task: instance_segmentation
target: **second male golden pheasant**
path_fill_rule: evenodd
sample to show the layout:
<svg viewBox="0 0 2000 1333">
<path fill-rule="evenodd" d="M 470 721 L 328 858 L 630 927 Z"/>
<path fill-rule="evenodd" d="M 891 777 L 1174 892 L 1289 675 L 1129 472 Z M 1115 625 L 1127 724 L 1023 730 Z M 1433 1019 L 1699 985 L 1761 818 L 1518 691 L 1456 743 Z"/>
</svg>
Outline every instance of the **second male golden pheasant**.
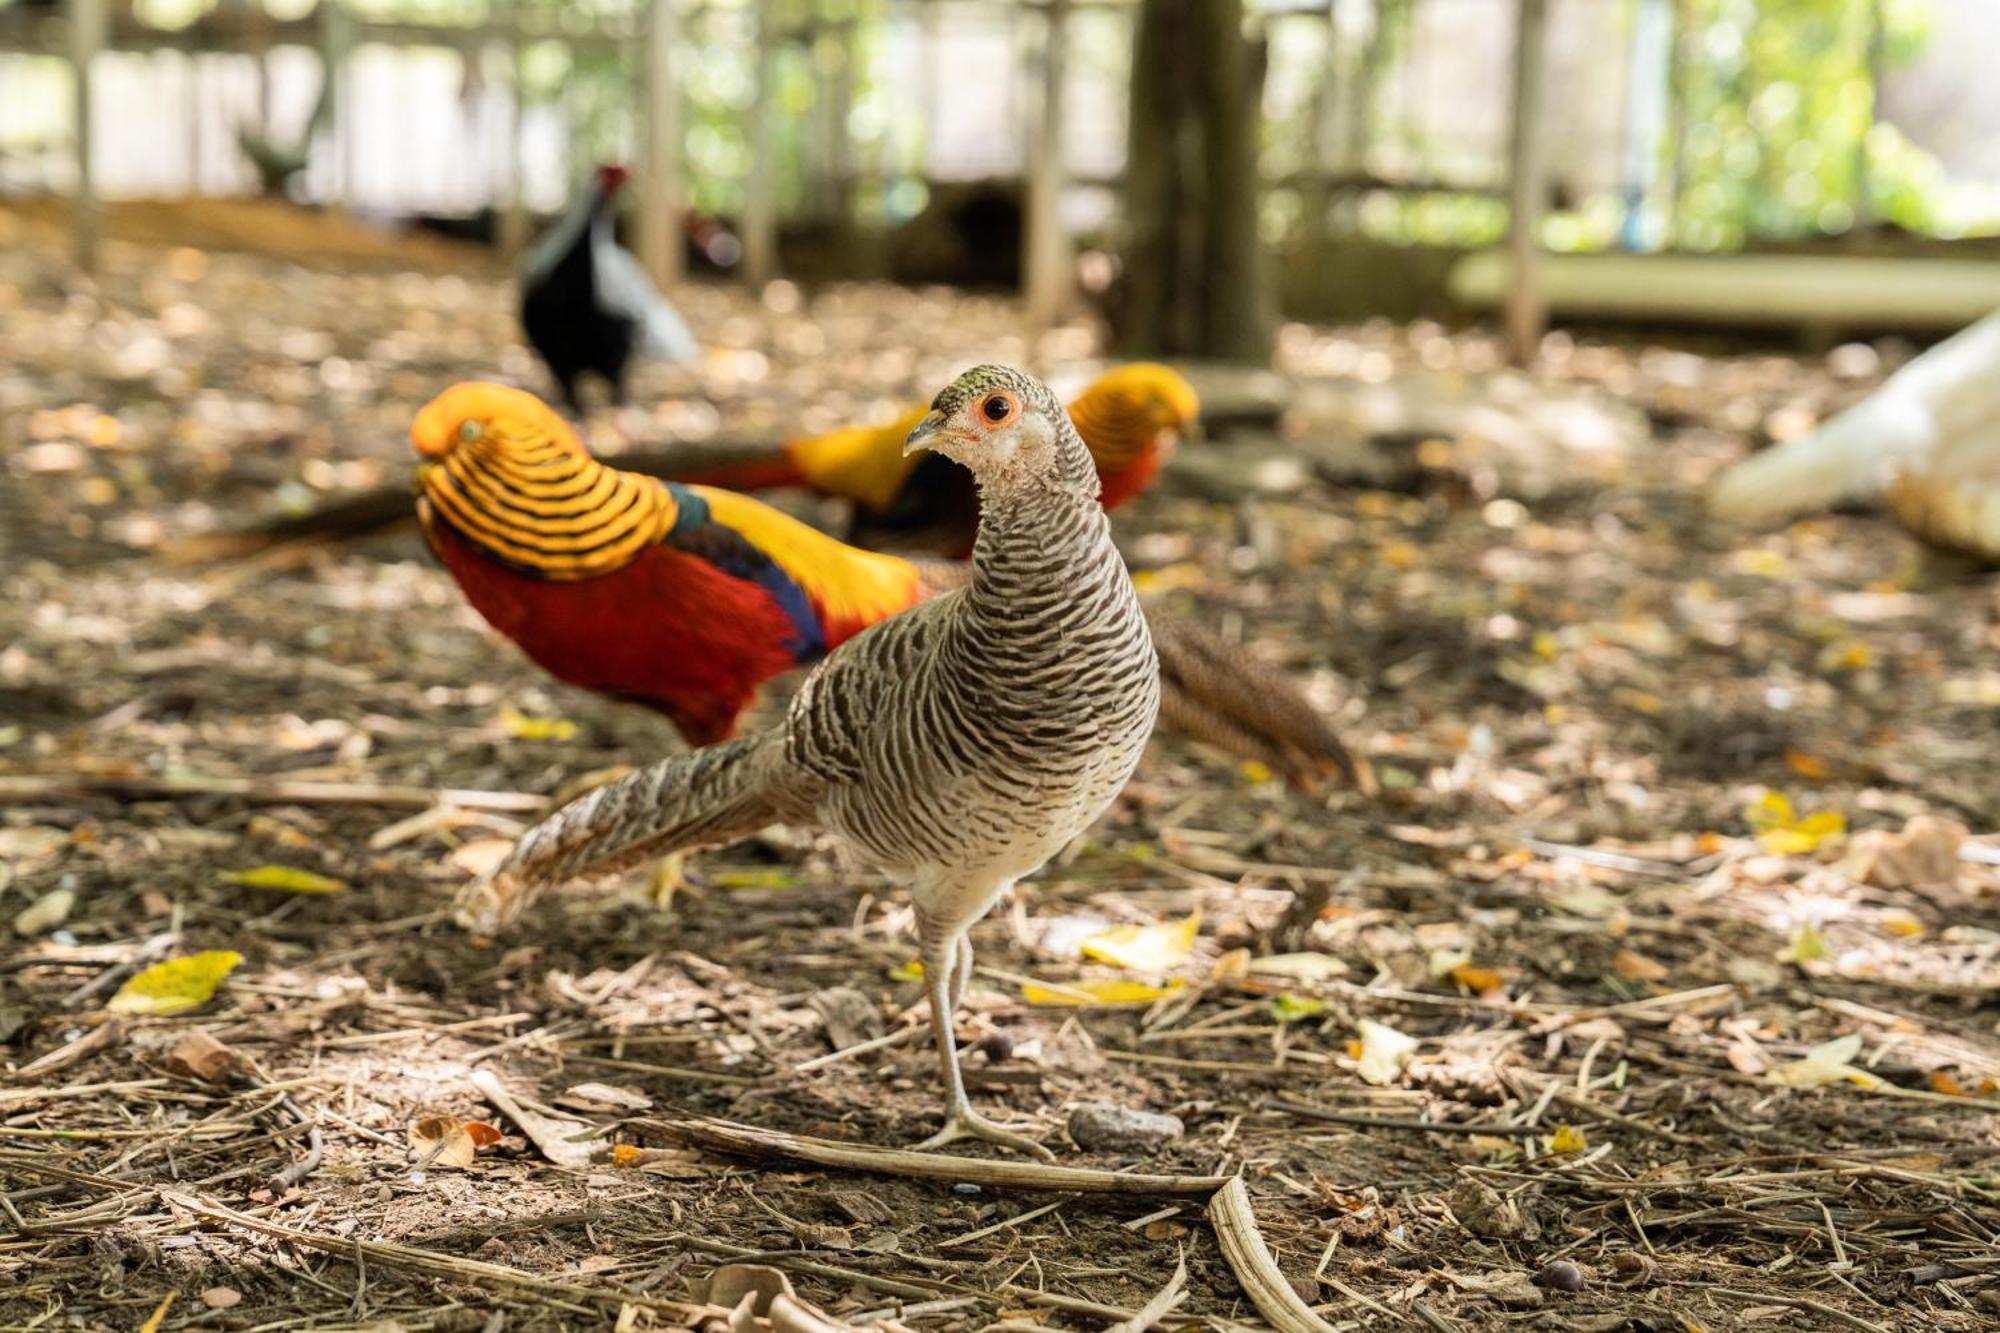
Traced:
<svg viewBox="0 0 2000 1333">
<path fill-rule="evenodd" d="M 646 704 L 664 712 L 695 746 L 727 740 L 766 680 L 816 661 L 858 631 L 966 582 L 965 564 L 914 561 L 848 546 L 743 494 L 619 471 L 594 459 L 562 417 L 528 392 L 489 384 L 463 384 L 447 391 L 419 413 L 411 431 L 421 458 L 419 514 L 429 542 L 477 611 L 546 671 L 572 685 Z M 1194 628 L 1148 611 L 1163 675 L 1162 718 L 1186 734 L 1256 760 L 1311 790 L 1336 773 L 1365 790 L 1373 784 L 1324 721 L 1283 676 Z"/>
<path fill-rule="evenodd" d="M 794 486 L 852 502 L 856 510 L 851 537 L 868 545 L 916 546 L 961 558 L 970 553 L 979 505 L 971 473 L 940 454 L 906 455 L 903 442 L 927 410 L 917 405 L 888 421 L 789 440 L 766 456 L 745 457 L 740 447 L 712 460 L 690 445 L 687 464 L 664 473 L 677 481 L 748 491 Z M 1066 406 L 1097 467 L 1102 505 L 1111 510 L 1142 492 L 1154 480 L 1170 448 L 1198 421 L 1200 405 L 1195 389 L 1177 371 L 1157 363 L 1131 363 L 1104 373 Z"/>
</svg>

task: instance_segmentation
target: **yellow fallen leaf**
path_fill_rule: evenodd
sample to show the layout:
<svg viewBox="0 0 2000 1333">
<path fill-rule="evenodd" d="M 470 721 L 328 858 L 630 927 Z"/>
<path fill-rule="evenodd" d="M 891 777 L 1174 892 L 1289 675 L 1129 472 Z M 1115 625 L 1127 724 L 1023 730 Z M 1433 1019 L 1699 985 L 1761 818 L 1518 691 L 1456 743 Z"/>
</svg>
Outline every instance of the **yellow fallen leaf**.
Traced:
<svg viewBox="0 0 2000 1333">
<path fill-rule="evenodd" d="M 646 1151 L 636 1146 L 625 1144 L 617 1144 L 612 1147 L 610 1160 L 613 1167 L 628 1168 L 643 1160 Z"/>
<path fill-rule="evenodd" d="M 1871 1088 L 1881 1082 L 1875 1076 L 1853 1066 L 1851 1062 L 1859 1053 L 1862 1042 L 1861 1034 L 1850 1034 L 1815 1046 L 1802 1059 L 1776 1067 L 1770 1072 L 1773 1080 L 1791 1087 L 1808 1088 L 1846 1081 Z"/>
<path fill-rule="evenodd" d="M 1845 640 L 1829 643 L 1818 655 L 1817 664 L 1820 670 L 1827 673 L 1854 672 L 1868 669 L 1873 663 L 1873 653 L 1867 644 L 1857 640 Z"/>
<path fill-rule="evenodd" d="M 1786 577 L 1789 571 L 1789 562 L 1781 553 L 1765 549 L 1748 549 L 1735 552 L 1729 563 L 1736 571 L 1761 577 L 1775 579 Z"/>
<path fill-rule="evenodd" d="M 1802 964 L 1825 959 L 1830 952 L 1822 934 L 1815 924 L 1809 922 L 1800 926 L 1786 947 L 1777 953 L 1774 960 L 1780 963 Z"/>
<path fill-rule="evenodd" d="M 1931 1090 L 1945 1096 L 1962 1097 L 1969 1095 L 1966 1089 L 1950 1071 L 1940 1069 L 1931 1072 L 1928 1079 Z"/>
<path fill-rule="evenodd" d="M 1046 1007 L 1092 1007 L 1149 1004 L 1183 989 L 1185 983 L 1177 979 L 1162 987 L 1126 980 L 1088 980 L 1064 984 L 1028 982 L 1022 984 L 1023 997 L 1031 1005 Z"/>
<path fill-rule="evenodd" d="M 1416 1040 L 1384 1024 L 1365 1019 L 1358 1022 L 1359 1042 L 1353 1049 L 1357 1060 L 1357 1072 L 1364 1082 L 1380 1087 L 1396 1081 L 1418 1044 Z"/>
<path fill-rule="evenodd" d="M 1244 760 L 1239 767 L 1239 773 L 1248 784 L 1257 785 L 1270 782 L 1273 778 L 1273 772 L 1269 766 L 1257 760 Z"/>
<path fill-rule="evenodd" d="M 1079 947 L 1086 957 L 1131 971 L 1155 976 L 1171 970 L 1189 957 L 1199 928 L 1200 916 L 1198 911 L 1179 921 L 1139 926 L 1134 925 L 1116 926 L 1096 933 L 1082 940 Z"/>
<path fill-rule="evenodd" d="M 263 865 L 247 871 L 227 872 L 218 875 L 220 882 L 245 887 L 301 894 L 320 895 L 343 891 L 347 886 L 343 881 L 300 869 L 279 865 Z"/>
<path fill-rule="evenodd" d="M 888 979 L 899 982 L 910 982 L 921 981 L 926 974 L 921 960 L 912 960 L 888 971 Z"/>
<path fill-rule="evenodd" d="M 145 1322 L 140 1326 L 139 1333 L 158 1333 L 169 1309 L 179 1294 L 177 1290 L 168 1292 Z"/>
<path fill-rule="evenodd" d="M 132 1015 L 168 1015 L 195 1009 L 209 1001 L 222 981 L 243 961 L 239 953 L 224 950 L 205 952 L 160 963 L 141 971 L 126 982 L 106 1006 L 109 1012 Z"/>
<path fill-rule="evenodd" d="M 1453 980 L 1475 994 L 1483 995 L 1504 988 L 1504 978 L 1497 970 L 1475 966 L 1467 962 L 1453 967 L 1449 974 Z"/>
<path fill-rule="evenodd" d="M 1845 816 L 1837 811 L 1820 811 L 1800 818 L 1789 798 L 1778 792 L 1767 792 L 1763 798 L 1746 812 L 1746 818 L 1758 835 L 1765 850 L 1774 855 L 1800 855 L 1812 852 L 1829 840 L 1846 834 Z"/>
<path fill-rule="evenodd" d="M 1327 1012 L 1329 1006 L 1327 1000 L 1283 992 L 1270 1005 L 1272 1016 L 1280 1023 L 1289 1023 L 1320 1016 Z"/>
<path fill-rule="evenodd" d="M 1759 833 L 1789 827 L 1795 823 L 1797 816 L 1792 802 L 1783 793 L 1768 790 L 1763 797 L 1746 812 L 1746 817 L 1752 828 Z"/>
<path fill-rule="evenodd" d="M 1904 938 L 1915 938 L 1923 935 L 1926 929 L 1924 923 L 1912 913 L 1899 909 L 1892 909 L 1884 914 L 1881 923 L 1884 930 L 1891 935 Z"/>
<path fill-rule="evenodd" d="M 762 867 L 715 872 L 706 877 L 714 887 L 722 889 L 787 890 L 799 888 L 801 878 L 791 870 L 780 867 Z"/>
<path fill-rule="evenodd" d="M 566 719 L 534 717 L 523 713 L 511 706 L 506 706 L 500 712 L 499 721 L 504 731 L 514 738 L 531 741 L 568 741 L 575 738 L 578 732 L 577 724 Z"/>
<path fill-rule="evenodd" d="M 1549 1139 L 1547 1148 L 1550 1153 L 1558 1155 L 1579 1153 L 1587 1151 L 1588 1147 L 1587 1137 L 1583 1131 L 1567 1124 L 1562 1124 Z"/>
</svg>

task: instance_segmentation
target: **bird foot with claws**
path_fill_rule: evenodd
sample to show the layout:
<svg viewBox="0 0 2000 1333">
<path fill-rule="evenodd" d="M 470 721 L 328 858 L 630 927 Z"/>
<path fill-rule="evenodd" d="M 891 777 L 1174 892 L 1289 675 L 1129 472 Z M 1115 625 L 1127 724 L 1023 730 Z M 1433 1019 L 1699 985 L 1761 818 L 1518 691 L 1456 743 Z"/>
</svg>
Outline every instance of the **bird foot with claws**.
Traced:
<svg viewBox="0 0 2000 1333">
<path fill-rule="evenodd" d="M 1051 1163 L 1056 1161 L 1055 1155 L 1040 1143 L 1024 1135 L 1010 1131 L 967 1108 L 949 1116 L 943 1130 L 916 1146 L 919 1151 L 935 1150 L 955 1142 L 969 1139 L 987 1142 L 1032 1156 Z"/>
</svg>

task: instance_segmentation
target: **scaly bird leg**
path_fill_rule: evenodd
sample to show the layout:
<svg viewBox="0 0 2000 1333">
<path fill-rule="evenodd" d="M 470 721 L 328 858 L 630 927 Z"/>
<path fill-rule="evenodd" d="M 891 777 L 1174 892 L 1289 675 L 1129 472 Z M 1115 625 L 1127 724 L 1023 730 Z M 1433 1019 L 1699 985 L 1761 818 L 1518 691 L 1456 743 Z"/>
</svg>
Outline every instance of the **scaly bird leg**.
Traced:
<svg viewBox="0 0 2000 1333">
<path fill-rule="evenodd" d="M 973 970 L 973 953 L 968 934 L 962 933 L 958 936 L 958 944 L 954 957 L 951 976 L 952 982 L 950 1001 L 951 1013 L 954 1019 L 957 1011 L 962 1006 L 968 990 Z"/>
<path fill-rule="evenodd" d="M 698 897 L 702 895 L 699 886 L 685 872 L 686 853 L 675 852 L 657 861 L 650 872 L 645 896 L 656 911 L 664 913 L 671 911 L 677 892 L 686 888 Z"/>
<path fill-rule="evenodd" d="M 919 1145 L 920 1150 L 935 1149 L 963 1139 L 978 1139 L 1054 1162 L 1054 1154 L 1029 1137 L 1007 1130 L 979 1115 L 971 1106 L 962 1081 L 953 1022 L 957 994 L 961 996 L 972 969 L 972 952 L 963 927 L 950 934 L 940 934 L 919 919 L 919 928 L 923 942 L 921 951 L 946 1102 L 944 1129 Z"/>
</svg>

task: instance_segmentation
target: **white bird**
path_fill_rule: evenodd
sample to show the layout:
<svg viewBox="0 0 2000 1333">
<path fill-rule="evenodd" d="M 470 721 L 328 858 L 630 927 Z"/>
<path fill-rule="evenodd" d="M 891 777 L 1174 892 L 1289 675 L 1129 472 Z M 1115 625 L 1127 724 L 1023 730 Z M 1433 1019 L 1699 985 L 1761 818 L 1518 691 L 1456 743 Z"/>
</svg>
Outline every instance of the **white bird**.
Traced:
<svg viewBox="0 0 2000 1333">
<path fill-rule="evenodd" d="M 1880 500 L 1905 527 L 1928 542 L 2000 562 L 2000 313 L 1996 311 L 1911 361 L 1866 399 L 1807 434 L 1764 451 L 1734 466 L 1713 486 L 1707 503 L 1717 516 L 1751 522 L 1769 522 L 1842 503 Z"/>
</svg>

